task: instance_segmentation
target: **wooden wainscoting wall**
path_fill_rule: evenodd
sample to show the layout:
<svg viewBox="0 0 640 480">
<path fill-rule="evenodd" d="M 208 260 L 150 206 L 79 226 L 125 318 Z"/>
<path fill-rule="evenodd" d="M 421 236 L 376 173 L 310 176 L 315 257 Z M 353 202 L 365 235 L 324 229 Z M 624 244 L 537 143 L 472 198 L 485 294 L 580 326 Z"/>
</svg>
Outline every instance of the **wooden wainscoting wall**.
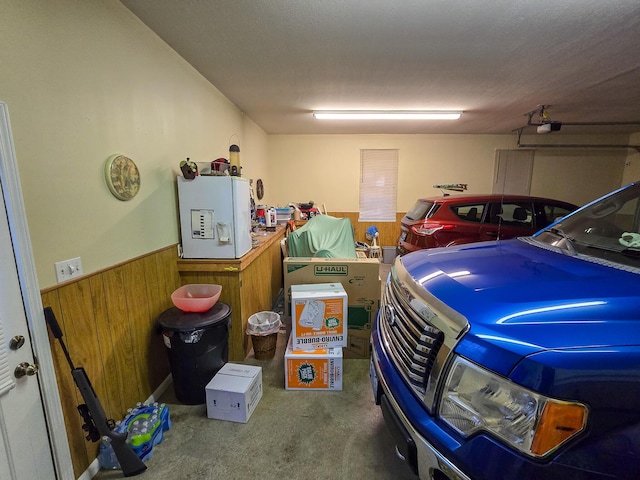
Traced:
<svg viewBox="0 0 640 480">
<path fill-rule="evenodd" d="M 162 312 L 173 306 L 170 295 L 181 284 L 177 268 L 177 245 L 171 246 L 101 271 L 41 291 L 43 306 L 52 308 L 63 332 L 63 337 L 75 366 L 84 367 L 108 418 L 122 419 L 127 409 L 147 399 L 170 373 L 167 352 L 155 322 Z M 77 407 L 83 401 L 72 379 L 69 367 L 58 342 L 50 336 L 50 340 L 75 475 L 77 479 L 97 456 L 99 444 L 86 441 Z"/>
<path fill-rule="evenodd" d="M 328 212 L 329 215 L 340 218 L 349 218 L 354 229 L 355 240 L 369 244 L 371 243 L 365 236 L 366 229 L 373 225 L 377 227 L 379 233 L 378 246 L 396 246 L 400 232 L 401 220 L 405 213 L 396 213 L 396 222 L 358 222 L 359 212 Z"/>
</svg>

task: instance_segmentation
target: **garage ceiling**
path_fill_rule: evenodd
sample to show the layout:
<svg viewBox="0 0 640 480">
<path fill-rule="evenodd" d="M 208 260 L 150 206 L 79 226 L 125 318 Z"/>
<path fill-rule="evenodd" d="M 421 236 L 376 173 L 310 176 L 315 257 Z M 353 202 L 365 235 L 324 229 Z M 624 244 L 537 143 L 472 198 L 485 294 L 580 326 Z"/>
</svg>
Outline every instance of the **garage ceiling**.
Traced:
<svg viewBox="0 0 640 480">
<path fill-rule="evenodd" d="M 510 133 L 527 124 L 527 113 L 547 104 L 548 119 L 563 122 L 562 130 L 551 135 L 598 132 L 640 132 L 640 2 L 636 0 L 314 0 L 122 0 L 123 4 L 269 134 L 382 133 L 386 134 L 447 133 L 489 134 Z M 338 110 L 410 109 L 414 110 L 463 109 L 463 118 L 456 121 L 396 121 L 356 122 L 315 120 L 310 112 L 321 109 Z M 600 123 L 637 122 L 633 125 L 579 126 L 566 123 Z M 536 133 L 535 127 L 526 127 L 525 133 Z M 539 115 L 533 114 L 533 124 L 540 121 Z"/>
</svg>

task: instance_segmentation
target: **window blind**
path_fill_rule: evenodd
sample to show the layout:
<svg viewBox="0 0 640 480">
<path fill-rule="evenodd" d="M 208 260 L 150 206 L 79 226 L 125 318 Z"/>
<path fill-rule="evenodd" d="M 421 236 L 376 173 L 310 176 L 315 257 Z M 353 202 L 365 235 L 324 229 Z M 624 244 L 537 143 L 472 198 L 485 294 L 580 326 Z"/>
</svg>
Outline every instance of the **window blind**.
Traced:
<svg viewBox="0 0 640 480">
<path fill-rule="evenodd" d="M 396 218 L 397 192 L 397 177 L 399 150 L 395 149 L 361 149 L 361 167 L 359 199 L 359 221 L 364 222 L 395 222 Z"/>
</svg>

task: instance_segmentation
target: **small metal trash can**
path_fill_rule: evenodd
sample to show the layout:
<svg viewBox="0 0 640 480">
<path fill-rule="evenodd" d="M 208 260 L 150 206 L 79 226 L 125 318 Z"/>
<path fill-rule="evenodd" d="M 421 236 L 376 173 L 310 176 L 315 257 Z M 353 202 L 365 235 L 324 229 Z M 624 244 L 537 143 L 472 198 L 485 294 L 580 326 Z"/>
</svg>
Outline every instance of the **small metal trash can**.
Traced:
<svg viewBox="0 0 640 480">
<path fill-rule="evenodd" d="M 205 387 L 222 366 L 228 362 L 228 345 L 231 316 L 231 308 L 223 302 L 218 302 L 209 310 L 201 313 L 185 312 L 175 307 L 168 309 L 159 316 L 158 322 L 162 332 L 164 342 L 167 349 L 176 398 L 182 403 L 192 405 L 206 403 Z"/>
</svg>

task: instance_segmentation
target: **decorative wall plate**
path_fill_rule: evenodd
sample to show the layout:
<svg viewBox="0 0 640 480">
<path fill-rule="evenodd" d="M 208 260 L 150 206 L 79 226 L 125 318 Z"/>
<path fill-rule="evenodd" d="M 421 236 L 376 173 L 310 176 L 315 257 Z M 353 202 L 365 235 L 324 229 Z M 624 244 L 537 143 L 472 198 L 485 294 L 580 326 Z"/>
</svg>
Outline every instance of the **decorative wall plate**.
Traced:
<svg viewBox="0 0 640 480">
<path fill-rule="evenodd" d="M 258 179 L 257 182 L 256 188 L 256 192 L 258 200 L 260 200 L 263 198 L 264 194 L 264 188 L 262 179 Z"/>
<path fill-rule="evenodd" d="M 136 165 L 130 158 L 119 154 L 115 154 L 110 156 L 107 160 L 105 166 L 105 179 L 111 193 L 117 198 L 124 201 L 130 200 L 135 197 L 139 190 L 140 186 L 140 174 Z"/>
</svg>

